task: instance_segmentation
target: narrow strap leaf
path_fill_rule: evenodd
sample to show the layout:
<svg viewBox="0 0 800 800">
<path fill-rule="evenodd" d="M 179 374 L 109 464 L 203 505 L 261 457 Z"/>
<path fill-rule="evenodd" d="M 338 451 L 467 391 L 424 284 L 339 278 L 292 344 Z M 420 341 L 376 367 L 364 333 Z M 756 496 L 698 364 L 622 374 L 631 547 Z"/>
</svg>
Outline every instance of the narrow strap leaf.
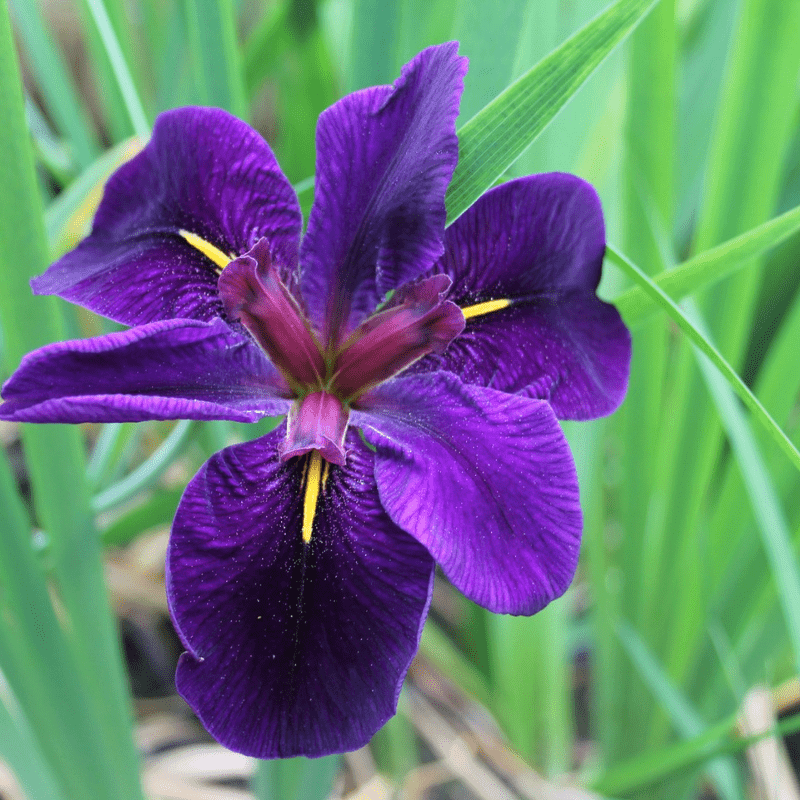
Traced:
<svg viewBox="0 0 800 800">
<path fill-rule="evenodd" d="M 756 258 L 785 241 L 800 229 L 800 205 L 781 215 L 738 236 L 692 257 L 675 268 L 661 273 L 653 278 L 654 283 L 676 301 L 712 284 L 743 267 L 758 265 Z M 641 323 L 658 310 L 659 305 L 645 289 L 637 285 L 624 292 L 613 301 L 629 326 L 633 327 Z"/>
<path fill-rule="evenodd" d="M 619 620 L 617 634 L 624 649 L 651 690 L 669 714 L 676 729 L 686 738 L 702 735 L 707 729 L 706 725 L 687 699 L 672 682 L 636 630 L 623 620 Z M 722 797 L 738 800 L 745 800 L 734 763 L 730 760 L 718 757 L 708 764 L 708 771 Z"/>
<path fill-rule="evenodd" d="M 92 498 L 92 506 L 95 512 L 99 513 L 115 507 L 153 485 L 169 467 L 186 444 L 196 424 L 191 420 L 181 420 L 175 426 L 169 435 L 150 457 L 129 475 L 104 490 Z"/>
<path fill-rule="evenodd" d="M 712 368 L 709 359 L 701 356 L 698 362 L 736 456 L 750 500 L 751 506 L 774 579 L 793 652 L 796 669 L 800 667 L 800 573 L 794 553 L 794 545 L 775 485 L 767 469 L 749 425 L 740 407 L 735 401 L 732 393 L 718 372 Z M 690 310 L 699 330 L 705 326 L 694 304 Z"/>
<path fill-rule="evenodd" d="M 108 56 L 134 130 L 139 137 L 145 140 L 149 138 L 150 128 L 132 77 L 116 35 L 102 0 L 85 0 L 99 33 Z"/>
<path fill-rule="evenodd" d="M 448 214 L 446 223 L 451 224 L 475 202 L 481 194 L 492 186 L 536 138 L 604 60 L 631 32 L 654 4 L 654 0 L 618 0 L 502 92 L 459 130 L 459 161 L 446 198 Z"/>
<path fill-rule="evenodd" d="M 618 266 L 633 280 L 672 318 L 675 323 L 689 339 L 717 368 L 730 384 L 732 388 L 789 458 L 796 468 L 800 471 L 800 453 L 764 407 L 720 353 L 695 326 L 665 292 L 638 267 L 611 246 L 607 246 L 607 257 Z"/>
<path fill-rule="evenodd" d="M 14 0 L 11 4 L 14 20 L 17 24 L 23 45 L 29 56 L 29 63 L 37 78 L 37 82 L 46 101 L 46 105 L 60 134 L 66 138 L 74 151 L 76 160 L 81 168 L 86 168 L 96 157 L 99 149 L 96 135 L 90 124 L 89 116 L 80 99 L 73 80 L 68 71 L 63 57 L 43 23 L 36 3 L 32 0 Z"/>
<path fill-rule="evenodd" d="M 223 108 L 242 119 L 248 118 L 248 106 L 241 57 L 236 38 L 235 4 L 229 0 L 188 0 L 185 4 L 188 30 L 194 69 L 199 92 L 203 103 Z"/>
</svg>

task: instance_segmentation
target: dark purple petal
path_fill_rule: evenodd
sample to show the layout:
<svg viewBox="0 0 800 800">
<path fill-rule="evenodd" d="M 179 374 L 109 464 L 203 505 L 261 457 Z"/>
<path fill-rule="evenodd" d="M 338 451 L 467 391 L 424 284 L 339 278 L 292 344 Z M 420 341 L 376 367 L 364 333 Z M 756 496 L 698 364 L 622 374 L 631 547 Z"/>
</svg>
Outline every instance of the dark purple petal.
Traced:
<svg viewBox="0 0 800 800">
<path fill-rule="evenodd" d="M 379 304 L 386 292 L 425 272 L 442 253 L 442 233 L 445 220 L 444 195 L 457 161 L 458 148 L 455 125 L 467 61 L 457 55 L 457 42 L 426 49 L 405 66 L 394 86 L 371 87 L 343 98 L 320 116 L 317 131 L 317 164 L 314 202 L 302 248 L 302 292 L 315 323 L 338 342 Z"/>
<path fill-rule="evenodd" d="M 31 282 L 36 294 L 55 294 L 125 324 L 133 325 L 163 319 L 181 317 L 208 320 L 222 311 L 216 288 L 219 267 L 180 234 L 181 229 L 201 238 L 229 257 L 246 253 L 262 236 L 268 240 L 274 261 L 287 275 L 295 270 L 302 219 L 295 193 L 281 172 L 267 143 L 249 126 L 220 109 L 194 107 L 165 112 L 156 121 L 151 140 L 141 153 L 118 169 L 108 182 L 89 237 Z"/>
<path fill-rule="evenodd" d="M 3 386 L 0 419 L 34 422 L 102 422 L 159 419 L 223 419 L 249 422 L 288 411 L 287 388 L 281 376 L 245 334 L 233 331 L 218 318 L 209 323 L 186 320 L 163 321 L 91 339 L 53 343 L 25 356 L 19 368 Z"/>
<path fill-rule="evenodd" d="M 210 459 L 188 486 L 175 518 L 167 560 L 167 593 L 175 625 L 187 649 L 178 666 L 176 686 L 212 735 L 230 749 L 261 758 L 317 756 L 359 748 L 395 711 L 401 683 L 416 650 L 429 603 L 434 562 L 424 548 L 390 521 L 380 504 L 373 475 L 374 456 L 353 433 L 349 437 L 347 467 L 332 466 L 323 479 L 309 544 L 301 536 L 304 495 L 303 481 L 309 455 L 283 464 L 277 456 L 283 428 L 261 439 L 225 449 Z"/>
<path fill-rule="evenodd" d="M 629 334 L 615 308 L 596 297 L 605 247 L 603 218 L 598 197 L 591 186 L 574 176 L 554 172 L 507 182 L 484 195 L 446 231 L 446 253 L 431 272 L 444 272 L 454 280 L 449 297 L 466 311 L 467 327 L 444 354 L 430 356 L 413 367 L 418 371 L 443 369 L 457 373 L 463 380 L 509 392 L 523 392 L 549 401 L 559 418 L 586 419 L 610 413 L 621 403 L 627 387 L 631 347 Z M 511 300 L 509 307 L 470 317 L 469 307 L 496 300 Z"/>
<path fill-rule="evenodd" d="M 365 397 L 363 410 L 352 412 L 352 425 L 361 427 L 367 440 L 377 448 L 375 474 L 382 503 L 392 520 L 426 546 L 453 584 L 471 599 L 492 611 L 531 615 L 562 594 L 572 580 L 577 562 L 582 524 L 577 479 L 571 454 L 554 414 L 546 402 L 463 384 L 450 373 L 434 373 L 393 380 Z"/>
</svg>

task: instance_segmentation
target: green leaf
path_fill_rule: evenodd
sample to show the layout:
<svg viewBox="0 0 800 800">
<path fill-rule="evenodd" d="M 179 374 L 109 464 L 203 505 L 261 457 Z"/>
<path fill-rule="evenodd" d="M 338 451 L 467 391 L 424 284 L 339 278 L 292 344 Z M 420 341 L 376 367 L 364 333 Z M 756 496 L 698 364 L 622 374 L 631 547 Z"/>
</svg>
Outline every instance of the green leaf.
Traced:
<svg viewBox="0 0 800 800">
<path fill-rule="evenodd" d="M 702 251 L 769 218 L 777 201 L 784 161 L 797 120 L 796 88 L 800 59 L 795 33 L 800 27 L 800 4 L 774 0 L 742 0 L 729 59 L 704 185 L 704 200 L 698 219 L 693 248 Z M 748 325 L 730 325 L 731 318 L 749 319 L 756 298 L 759 275 L 756 270 L 742 273 L 709 298 L 705 312 L 716 341 L 737 367 L 749 333 Z"/>
<path fill-rule="evenodd" d="M 492 679 L 492 704 L 489 709 L 498 716 L 515 751 L 547 776 L 561 775 L 569 768 L 568 755 L 573 737 L 570 698 L 571 685 L 570 650 L 567 641 L 569 602 L 562 598 L 555 601 L 531 618 L 492 614 L 487 617 L 489 656 Z"/>
<path fill-rule="evenodd" d="M 73 150 L 78 167 L 85 168 L 95 159 L 99 149 L 96 136 L 62 56 L 42 22 L 38 4 L 32 0 L 14 0 L 11 4 L 14 20 L 21 35 L 24 48 L 29 56 L 29 62 L 34 72 L 48 111 L 61 134 L 68 140 Z"/>
<path fill-rule="evenodd" d="M 391 84 L 396 78 L 397 49 L 395 39 L 395 32 L 400 26 L 400 4 L 394 0 L 353 0 L 352 39 L 350 43 L 350 68 L 347 83 L 348 92 L 379 84 Z"/>
<path fill-rule="evenodd" d="M 145 140 L 149 137 L 150 127 L 128 66 L 125 60 L 120 44 L 102 0 L 84 0 L 96 26 L 108 58 L 124 102 L 127 112 L 136 135 Z"/>
<path fill-rule="evenodd" d="M 800 573 L 796 559 L 791 534 L 773 482 L 766 467 L 750 427 L 730 388 L 706 356 L 699 355 L 699 364 L 737 458 L 737 463 L 742 473 L 752 508 L 777 588 L 793 651 L 796 669 L 800 671 Z M 702 328 L 703 323 L 694 307 L 692 311 L 697 326 Z"/>
<path fill-rule="evenodd" d="M 16 774 L 27 795 L 38 800 L 65 800 L 66 796 L 59 788 L 57 780 L 40 748 L 34 732 L 23 710 L 0 674 L 0 755 L 9 765 Z"/>
<path fill-rule="evenodd" d="M 180 489 L 156 490 L 148 500 L 116 520 L 102 532 L 103 543 L 108 546 L 118 546 L 128 544 L 147 531 L 157 526 L 169 527 L 175 515 L 175 512 L 184 490 Z"/>
<path fill-rule="evenodd" d="M 258 800 L 284 800 L 284 798 L 295 798 L 295 800 L 325 800 L 330 795 L 332 783 L 340 763 L 340 756 L 333 755 L 316 759 L 309 759 L 302 757 L 282 760 L 260 761 L 254 780 L 254 792 Z"/>
<path fill-rule="evenodd" d="M 715 283 L 742 267 L 757 265 L 756 258 L 785 241 L 800 229 L 800 210 L 799 206 L 743 234 L 692 257 L 675 268 L 661 273 L 653 278 L 653 282 L 674 300 L 679 300 Z M 632 327 L 642 323 L 659 309 L 659 305 L 642 286 L 634 286 L 612 300 L 628 325 Z"/>
<path fill-rule="evenodd" d="M 676 304 L 645 274 L 624 256 L 609 245 L 607 249 L 607 257 L 625 272 L 630 278 L 638 283 L 662 309 L 664 309 L 690 341 L 713 363 L 726 379 L 739 397 L 789 458 L 796 468 L 800 471 L 800 453 L 764 407 L 720 353 L 692 323 Z"/>
<path fill-rule="evenodd" d="M 675 102 L 677 37 L 674 0 L 662 0 L 631 36 L 628 50 L 630 58 L 626 72 L 627 100 L 624 130 L 622 231 L 627 250 L 649 274 L 659 268 L 659 248 L 651 226 L 651 215 L 660 220 L 670 220 L 674 200 Z M 662 570 L 663 542 L 648 535 L 648 505 L 640 500 L 650 496 L 658 463 L 651 458 L 625 457 L 619 524 L 627 531 L 644 531 L 644 535 L 622 537 L 620 560 L 639 569 L 628 571 L 619 602 L 628 617 L 644 631 L 654 588 L 651 569 Z M 616 424 L 621 424 L 621 449 L 631 456 L 639 451 L 641 440 L 656 441 L 662 432 L 662 403 L 665 382 L 664 367 L 667 362 L 669 329 L 658 323 L 638 333 L 632 351 L 628 392 Z M 651 693 L 636 675 L 613 682 L 611 699 L 616 726 L 600 725 L 615 731 L 603 733 L 603 741 L 608 744 L 607 758 L 614 760 L 641 747 L 643 730 L 656 709 Z M 623 653 L 616 647 L 621 670 L 630 671 Z"/>
<path fill-rule="evenodd" d="M 514 79 L 513 69 L 518 40 L 528 0 L 462 0 L 458 8 L 454 38 L 458 40 L 460 52 L 469 57 L 469 69 L 460 106 L 461 119 L 470 119 Z"/>
<path fill-rule="evenodd" d="M 620 0 L 602 13 L 507 88 L 459 130 L 459 162 L 447 193 L 448 225 L 452 223 L 492 186 L 536 138 L 586 80 L 625 37 L 631 32 L 657 0 Z"/>
<path fill-rule="evenodd" d="M 51 538 L 56 578 L 82 676 L 88 687 L 104 686 L 104 692 L 89 695 L 88 708 L 96 717 L 97 732 L 103 739 L 107 756 L 95 768 L 101 776 L 113 774 L 116 795 L 121 799 L 141 800 L 137 757 L 131 738 L 131 711 L 115 627 L 106 597 L 100 545 L 89 505 L 82 440 L 79 428 L 66 426 L 23 426 L 22 433 L 37 517 Z M 0 161 L 0 272 L 4 288 L 0 295 L 0 321 L 3 333 L 5 368 L 15 366 L 26 351 L 60 338 L 64 328 L 54 299 L 32 297 L 27 279 L 45 268 L 48 259 L 41 207 L 38 195 L 7 8 L 3 3 L 0 7 L 0 150 L 5 155 Z"/>
<path fill-rule="evenodd" d="M 202 103 L 223 108 L 241 119 L 248 119 L 249 113 L 239 50 L 236 38 L 236 20 L 234 3 L 230 0 L 186 0 L 185 5 L 187 25 L 196 80 Z"/>
<path fill-rule="evenodd" d="M 151 456 L 129 475 L 101 492 L 92 499 L 92 507 L 96 513 L 114 508 L 154 484 L 169 467 L 185 446 L 195 426 L 193 420 L 181 420 L 174 427 L 170 434 Z"/>
<path fill-rule="evenodd" d="M 0 529 L 3 533 L 0 551 L 0 702 L 5 702 L 10 716 L 16 716 L 15 702 L 22 704 L 21 712 L 33 727 L 41 750 L 60 786 L 73 800 L 77 800 L 88 792 L 102 792 L 113 784 L 113 766 L 106 763 L 107 758 L 75 660 L 51 603 L 44 574 L 34 552 L 30 524 L 5 457 L 0 455 Z M 4 681 L 8 682 L 12 700 L 1 690 Z"/>
<path fill-rule="evenodd" d="M 277 58 L 283 51 L 285 44 L 285 30 L 290 4 L 289 0 L 280 0 L 264 10 L 260 20 L 246 40 L 242 53 L 243 69 L 248 94 L 251 98 L 262 82 L 275 68 Z"/>
<path fill-rule="evenodd" d="M 747 737 L 737 737 L 738 715 L 733 715 L 728 719 L 709 727 L 700 735 L 640 756 L 613 767 L 592 783 L 592 788 L 600 792 L 628 795 L 654 784 L 675 773 L 695 767 L 720 755 L 736 754 L 769 737 L 787 737 L 800 731 L 800 712 L 778 722 L 773 729 Z"/>
<path fill-rule="evenodd" d="M 420 646 L 420 652 L 428 659 L 442 672 L 449 677 L 466 692 L 485 705 L 491 705 L 491 693 L 485 679 L 478 669 L 464 656 L 442 630 L 432 620 L 428 620 L 423 630 Z"/>
<path fill-rule="evenodd" d="M 652 691 L 670 715 L 674 725 L 684 738 L 700 736 L 707 731 L 707 726 L 692 707 L 688 700 L 679 692 L 636 631 L 622 619 L 618 624 L 618 635 L 623 646 Z M 709 764 L 708 771 L 723 797 L 744 800 L 741 784 L 737 775 L 735 765 L 732 761 L 716 759 Z"/>
</svg>

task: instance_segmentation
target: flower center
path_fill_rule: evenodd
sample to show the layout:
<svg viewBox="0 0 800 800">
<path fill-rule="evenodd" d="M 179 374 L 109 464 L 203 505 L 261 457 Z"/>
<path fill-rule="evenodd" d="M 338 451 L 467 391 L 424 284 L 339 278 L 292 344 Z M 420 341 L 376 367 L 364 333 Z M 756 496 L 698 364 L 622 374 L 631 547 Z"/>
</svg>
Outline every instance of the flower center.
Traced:
<svg viewBox="0 0 800 800">
<path fill-rule="evenodd" d="M 447 275 L 437 275 L 402 287 L 395 293 L 386 309 L 373 315 L 363 322 L 344 343 L 337 354 L 331 382 L 332 390 L 344 399 L 353 400 L 369 389 L 397 374 L 422 357 L 432 352 L 441 353 L 464 328 L 464 317 L 457 305 L 444 299 L 452 283 Z"/>
<path fill-rule="evenodd" d="M 431 352 L 442 352 L 464 328 L 465 318 L 458 306 L 444 298 L 452 282 L 445 274 L 419 280 L 397 290 L 386 307 L 362 322 L 340 347 L 322 346 L 296 300 L 281 280 L 271 260 L 268 245 L 262 239 L 245 255 L 235 259 L 223 269 L 217 285 L 228 317 L 242 323 L 285 378 L 291 393 L 296 399 L 288 418 L 287 436 L 280 453 L 283 460 L 317 450 L 326 461 L 340 465 L 345 463 L 344 441 L 350 409 L 363 393 L 403 371 L 411 364 Z"/>
</svg>

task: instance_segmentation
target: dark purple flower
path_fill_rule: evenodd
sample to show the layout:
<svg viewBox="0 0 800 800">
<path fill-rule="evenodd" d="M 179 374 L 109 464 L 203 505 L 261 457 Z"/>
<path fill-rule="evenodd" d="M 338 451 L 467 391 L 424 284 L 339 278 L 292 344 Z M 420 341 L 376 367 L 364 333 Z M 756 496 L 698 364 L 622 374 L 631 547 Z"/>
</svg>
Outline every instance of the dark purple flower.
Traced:
<svg viewBox="0 0 800 800">
<path fill-rule="evenodd" d="M 249 127 L 219 110 L 195 108 L 167 112 L 158 119 L 149 145 L 110 179 L 90 236 L 32 283 L 36 292 L 55 293 L 135 328 L 90 340 L 53 344 L 27 356 L 3 389 L 5 419 L 68 422 L 186 418 L 254 421 L 266 415 L 287 414 L 287 422 L 266 437 L 227 448 L 210 459 L 190 482 L 176 513 L 168 555 L 167 591 L 174 622 L 187 650 L 178 664 L 177 687 L 213 735 L 232 749 L 260 757 L 315 756 L 360 747 L 392 715 L 430 603 L 435 562 L 465 595 L 492 611 L 531 615 L 564 592 L 576 568 L 582 520 L 574 464 L 556 418 L 585 419 L 612 412 L 625 394 L 630 352 L 629 335 L 615 310 L 595 297 L 604 251 L 604 228 L 598 197 L 587 183 L 566 174 L 540 175 L 509 182 L 486 194 L 445 233 L 444 195 L 457 160 L 455 122 L 466 64 L 453 43 L 425 50 L 406 66 L 395 85 L 370 88 L 344 98 L 321 115 L 318 127 L 315 201 L 304 238 L 297 199 L 263 140 Z"/>
</svg>

